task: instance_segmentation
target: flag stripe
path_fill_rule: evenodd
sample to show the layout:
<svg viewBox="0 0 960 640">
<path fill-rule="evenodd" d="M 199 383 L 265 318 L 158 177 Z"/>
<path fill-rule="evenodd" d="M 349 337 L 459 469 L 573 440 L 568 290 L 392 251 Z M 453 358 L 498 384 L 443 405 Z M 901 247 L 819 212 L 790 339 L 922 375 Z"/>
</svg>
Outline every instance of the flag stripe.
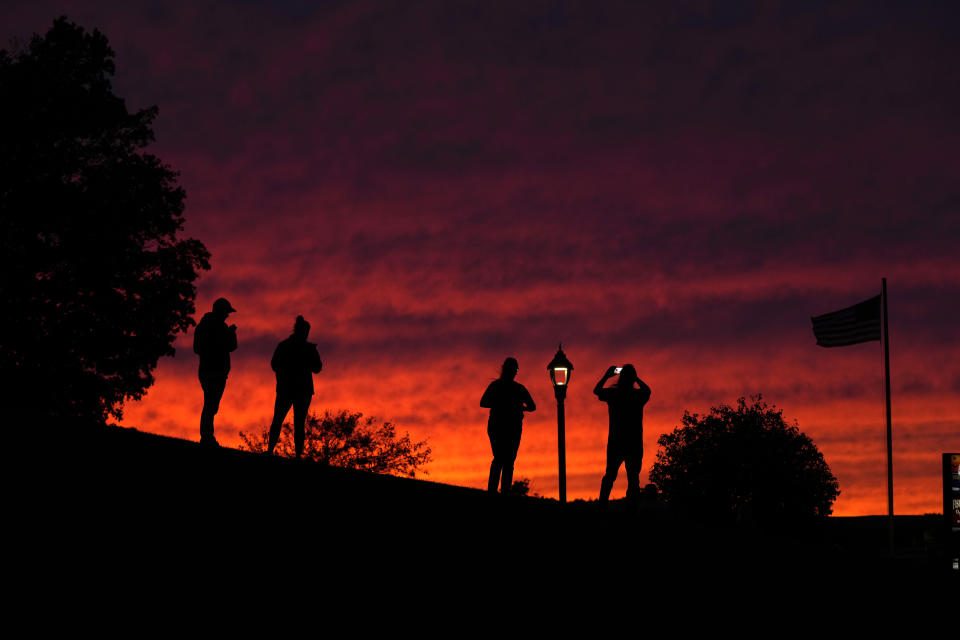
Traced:
<svg viewBox="0 0 960 640">
<path fill-rule="evenodd" d="M 829 327 L 815 327 L 815 335 L 837 334 L 858 331 L 879 331 L 879 326 L 875 323 L 867 323 L 862 322 L 858 323 L 852 323 L 843 326 Z"/>
<path fill-rule="evenodd" d="M 848 341 L 852 344 L 859 342 L 863 342 L 880 340 L 880 334 L 876 331 L 865 331 L 842 334 L 835 334 L 829 333 L 816 335 L 818 344 L 824 345 L 829 342 Z"/>
<path fill-rule="evenodd" d="M 818 340 L 839 339 L 857 337 L 861 337 L 865 340 L 880 340 L 880 330 L 876 327 L 862 327 L 841 331 L 815 331 L 815 335 Z"/>
<path fill-rule="evenodd" d="M 840 326 L 828 327 L 815 327 L 815 335 L 828 334 L 838 334 L 865 331 L 875 331 L 879 332 L 879 325 L 874 322 L 857 322 Z"/>
<path fill-rule="evenodd" d="M 817 318 L 816 325 L 819 328 L 824 328 L 843 327 L 858 323 L 875 323 L 876 319 L 868 319 L 858 318 L 852 314 L 845 315 L 847 316 L 822 320 Z"/>
<path fill-rule="evenodd" d="M 844 309 L 811 318 L 814 332 L 818 345 L 826 347 L 844 346 L 881 339 L 880 308 L 880 295 L 858 304 Z"/>
<path fill-rule="evenodd" d="M 815 334 L 818 338 L 841 338 L 857 336 L 870 336 L 874 339 L 879 339 L 879 332 L 874 328 L 864 328 L 860 329 L 843 331 L 819 332 Z"/>
<path fill-rule="evenodd" d="M 850 332 L 852 333 L 836 334 L 822 334 L 816 337 L 818 344 L 826 342 L 831 342 L 851 340 L 855 342 L 864 342 L 868 341 L 879 340 L 880 338 L 878 334 L 874 332 Z"/>
<path fill-rule="evenodd" d="M 825 339 L 817 342 L 818 346 L 826 347 L 843 346 L 848 346 L 872 341 L 872 340 L 860 338 L 849 338 L 845 339 Z"/>
<path fill-rule="evenodd" d="M 840 339 L 827 338 L 818 340 L 817 344 L 824 347 L 845 346 L 874 341 L 869 338 L 853 337 L 852 338 Z"/>
</svg>

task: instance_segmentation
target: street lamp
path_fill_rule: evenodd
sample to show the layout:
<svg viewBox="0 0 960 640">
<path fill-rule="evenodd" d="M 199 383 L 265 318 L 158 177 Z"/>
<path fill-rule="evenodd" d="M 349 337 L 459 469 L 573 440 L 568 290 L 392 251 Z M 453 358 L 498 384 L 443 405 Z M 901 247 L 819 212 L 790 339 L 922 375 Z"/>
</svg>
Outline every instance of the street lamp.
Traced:
<svg viewBox="0 0 960 640">
<path fill-rule="evenodd" d="M 573 366 L 564 353 L 561 344 L 553 359 L 547 366 L 554 389 L 557 402 L 558 433 L 559 494 L 561 503 L 566 503 L 565 452 L 565 425 L 564 402 L 572 371 Z"/>
</svg>

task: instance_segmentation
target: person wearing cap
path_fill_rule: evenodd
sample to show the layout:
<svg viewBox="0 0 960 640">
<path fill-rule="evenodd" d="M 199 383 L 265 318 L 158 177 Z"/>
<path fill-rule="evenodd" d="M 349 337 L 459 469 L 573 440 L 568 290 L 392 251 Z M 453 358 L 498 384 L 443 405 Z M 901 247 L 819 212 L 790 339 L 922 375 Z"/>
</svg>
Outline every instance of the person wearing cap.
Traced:
<svg viewBox="0 0 960 640">
<path fill-rule="evenodd" d="M 643 409 L 651 395 L 651 388 L 638 377 L 635 367 L 631 364 L 626 364 L 619 370 L 614 366 L 610 366 L 593 390 L 598 399 L 607 403 L 609 416 L 609 430 L 606 457 L 606 469 L 602 479 L 599 500 L 601 506 L 606 507 L 615 480 L 621 465 L 625 465 L 628 482 L 627 497 L 634 504 L 638 502 L 640 492 L 639 477 L 643 452 Z M 606 381 L 619 374 L 617 382 L 609 387 L 605 387 Z"/>
<path fill-rule="evenodd" d="M 294 415 L 294 437 L 296 458 L 300 458 L 304 450 L 306 416 L 314 393 L 313 373 L 319 373 L 322 368 L 322 362 L 318 354 L 317 345 L 307 341 L 311 325 L 301 316 L 296 317 L 293 334 L 279 343 L 271 360 L 271 367 L 277 376 L 276 397 L 273 420 L 270 428 L 267 454 L 272 455 L 280 436 L 283 421 L 292 406 Z"/>
<path fill-rule="evenodd" d="M 203 392 L 204 402 L 201 417 L 201 444 L 220 446 L 214 436 L 214 417 L 218 411 L 230 369 L 230 353 L 237 349 L 236 325 L 227 326 L 226 320 L 230 314 L 236 311 L 226 298 L 219 298 L 214 302 L 212 310 L 204 315 L 194 331 L 193 350 L 199 357 L 199 366 L 198 375 Z"/>
</svg>

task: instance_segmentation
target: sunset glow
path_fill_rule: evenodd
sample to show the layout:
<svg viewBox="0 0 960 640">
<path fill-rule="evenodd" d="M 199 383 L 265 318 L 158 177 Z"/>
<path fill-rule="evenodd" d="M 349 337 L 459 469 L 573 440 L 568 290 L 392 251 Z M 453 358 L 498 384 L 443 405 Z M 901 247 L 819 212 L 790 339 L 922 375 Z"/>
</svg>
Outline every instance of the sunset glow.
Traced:
<svg viewBox="0 0 960 640">
<path fill-rule="evenodd" d="M 567 499 L 596 499 L 605 461 L 607 410 L 591 391 L 608 366 L 632 363 L 653 392 L 645 411 L 643 484 L 657 451 L 657 437 L 680 424 L 681 415 L 760 393 L 814 440 L 840 482 L 837 516 L 886 513 L 886 459 L 881 344 L 876 342 L 831 349 L 817 348 L 809 319 L 879 295 L 881 277 L 888 278 L 896 512 L 908 515 L 941 511 L 940 455 L 960 448 L 960 253 L 959 11 L 948 3 L 785 5 L 777 9 L 679 8 L 684 3 L 413 3 L 351 2 L 313 10 L 310 3 L 80 3 L 39 0 L 0 7 L 3 42 L 46 30 L 58 14 L 105 33 L 117 55 L 116 91 L 133 109 L 158 104 L 154 153 L 177 170 L 187 195 L 185 234 L 205 242 L 213 268 L 199 280 L 196 320 L 222 295 L 234 305 L 239 343 L 215 428 L 220 443 L 237 447 L 241 431 L 261 430 L 272 417 L 275 384 L 269 357 L 302 313 L 325 366 L 317 377 L 313 411 L 348 409 L 387 419 L 434 449 L 428 480 L 485 488 L 491 454 L 480 396 L 510 355 L 538 408 L 525 418 L 515 478 L 530 478 L 532 492 L 557 497 L 557 406 L 547 366 L 560 343 L 573 365 L 566 404 Z M 189 333 L 156 371 L 156 383 L 143 401 L 127 403 L 122 425 L 197 441 L 202 397 Z M 612 497 L 622 497 L 627 483 L 621 472 Z"/>
</svg>

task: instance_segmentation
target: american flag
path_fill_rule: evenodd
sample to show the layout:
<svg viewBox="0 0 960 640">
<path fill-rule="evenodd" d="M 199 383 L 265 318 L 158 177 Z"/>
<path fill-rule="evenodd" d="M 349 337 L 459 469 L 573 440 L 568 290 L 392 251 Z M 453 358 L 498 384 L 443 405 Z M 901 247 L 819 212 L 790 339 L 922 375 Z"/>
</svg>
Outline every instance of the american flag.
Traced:
<svg viewBox="0 0 960 640">
<path fill-rule="evenodd" d="M 813 329 L 818 345 L 825 347 L 833 347 L 849 345 L 881 339 L 881 296 L 878 295 L 856 305 L 818 316 L 812 318 Z"/>
</svg>

